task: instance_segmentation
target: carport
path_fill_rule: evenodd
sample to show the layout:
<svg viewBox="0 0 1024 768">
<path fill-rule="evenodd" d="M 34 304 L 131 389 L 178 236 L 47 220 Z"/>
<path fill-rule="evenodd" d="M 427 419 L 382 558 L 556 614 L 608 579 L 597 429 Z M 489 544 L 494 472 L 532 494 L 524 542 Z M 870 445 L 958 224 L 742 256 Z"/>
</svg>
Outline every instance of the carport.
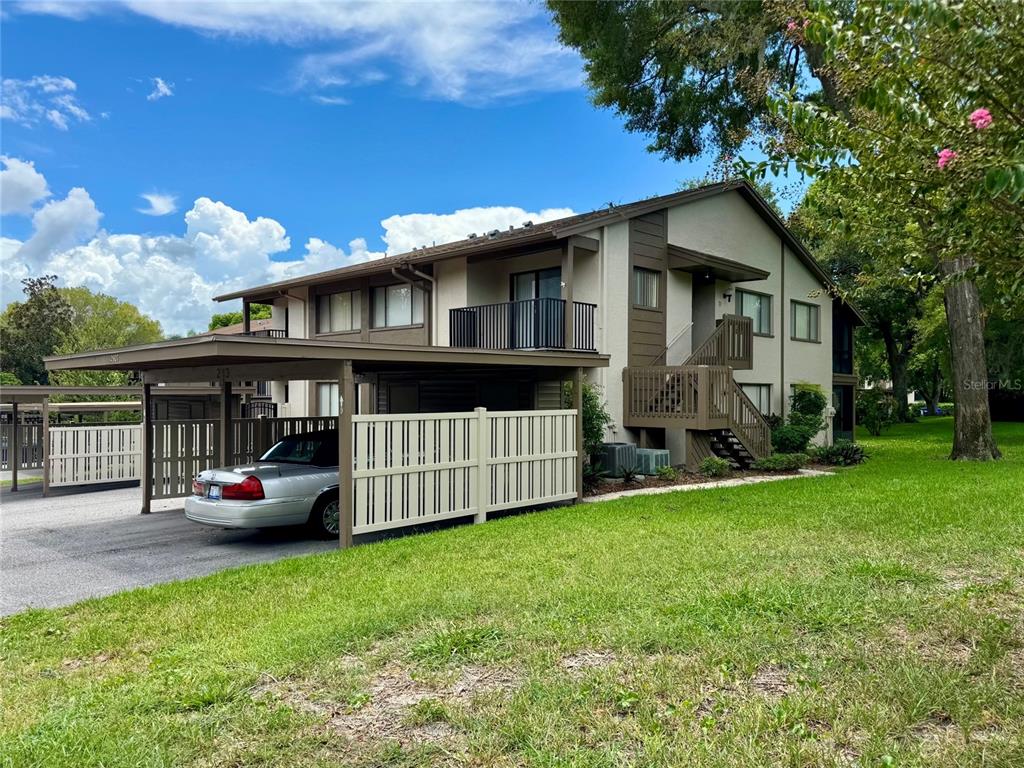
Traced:
<svg viewBox="0 0 1024 768">
<path fill-rule="evenodd" d="M 48 370 L 131 370 L 142 374 L 142 467 L 143 513 L 148 512 L 153 492 L 154 440 L 152 399 L 155 387 L 193 382 L 216 382 L 223 405 L 229 404 L 234 384 L 255 380 L 280 381 L 309 380 L 338 382 L 339 485 L 341 489 L 339 546 L 351 546 L 353 533 L 395 527 L 395 520 L 378 521 L 372 508 L 375 501 L 374 488 L 396 476 L 420 478 L 445 472 L 462 484 L 456 509 L 430 516 L 431 520 L 471 514 L 482 523 L 488 510 L 505 509 L 579 497 L 582 486 L 583 449 L 581 411 L 583 371 L 608 365 L 607 355 L 570 351 L 501 351 L 428 346 L 213 335 L 46 359 Z M 373 405 L 358 413 L 356 385 L 390 375 L 435 382 L 449 376 L 494 381 L 511 377 L 550 381 L 573 381 L 572 409 L 518 412 L 514 404 L 506 411 L 489 413 L 476 402 L 466 402 L 458 413 L 375 414 Z M 446 456 L 443 460 L 412 456 L 412 451 L 364 458 L 356 476 L 356 442 L 394 433 L 398 431 L 432 447 L 419 453 Z M 540 476 L 541 491 L 527 496 L 509 490 L 511 467 L 548 461 Z M 234 452 L 233 414 L 230 407 L 220 407 L 216 455 L 220 464 L 229 464 Z M 549 441 L 549 450 L 538 458 L 514 449 L 528 438 L 530 446 Z M 485 447 L 503 443 L 508 455 L 487 457 Z M 504 496 L 495 499 L 497 491 L 491 486 L 495 477 L 504 483 Z M 549 492 L 553 481 L 544 472 L 558 472 L 558 492 Z M 421 508 L 426 494 L 425 485 L 416 485 Z M 355 481 L 361 485 L 358 511 Z M 563 469 L 571 463 L 571 478 Z M 355 526 L 357 511 L 361 512 L 359 526 Z"/>
</svg>

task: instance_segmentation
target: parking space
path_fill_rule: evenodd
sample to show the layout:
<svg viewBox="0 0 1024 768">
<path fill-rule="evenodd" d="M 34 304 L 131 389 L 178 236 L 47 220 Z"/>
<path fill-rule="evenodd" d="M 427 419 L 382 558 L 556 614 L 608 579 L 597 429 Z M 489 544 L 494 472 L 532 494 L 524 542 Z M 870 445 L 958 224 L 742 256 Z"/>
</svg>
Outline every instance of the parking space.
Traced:
<svg viewBox="0 0 1024 768">
<path fill-rule="evenodd" d="M 300 529 L 246 531 L 215 529 L 193 523 L 184 518 L 180 500 L 154 501 L 152 515 L 139 515 L 141 493 L 137 485 L 70 494 L 57 491 L 44 500 L 38 487 L 14 493 L 3 490 L 0 520 L 0 614 L 6 615 L 31 607 L 55 607 L 128 589 L 204 575 L 235 566 L 337 549 L 337 542 L 312 540 Z"/>
</svg>

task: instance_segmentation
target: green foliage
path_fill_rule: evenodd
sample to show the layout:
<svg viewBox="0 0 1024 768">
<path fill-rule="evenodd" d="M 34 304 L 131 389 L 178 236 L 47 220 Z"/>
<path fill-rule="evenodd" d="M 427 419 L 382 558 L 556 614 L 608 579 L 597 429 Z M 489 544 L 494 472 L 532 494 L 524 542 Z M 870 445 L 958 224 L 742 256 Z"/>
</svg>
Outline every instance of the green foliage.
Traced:
<svg viewBox="0 0 1024 768">
<path fill-rule="evenodd" d="M 5 371 L 0 371 L 0 385 L 9 386 L 14 386 L 21 385 L 22 383 L 15 374 Z"/>
<path fill-rule="evenodd" d="M 867 458 L 867 453 L 861 445 L 849 440 L 842 439 L 835 441 L 833 445 L 817 448 L 814 453 L 814 458 L 824 464 L 836 466 L 851 466 L 863 463 Z"/>
<path fill-rule="evenodd" d="M 29 278 L 22 280 L 26 301 L 11 303 L 0 317 L 0 370 L 7 371 L 26 384 L 46 384 L 50 381 L 43 362 L 44 357 L 53 355 L 72 328 L 73 309 L 55 285 L 57 279 L 56 275 L 45 275 L 38 278 Z"/>
<path fill-rule="evenodd" d="M 243 319 L 242 310 L 231 312 L 213 314 L 207 328 L 210 331 L 225 327 L 242 323 Z M 250 304 L 250 320 L 265 319 L 269 319 L 272 315 L 272 305 L 256 304 Z M 192 332 L 188 335 L 194 335 Z"/>
<path fill-rule="evenodd" d="M 588 492 L 592 492 L 598 488 L 602 479 L 606 478 L 608 474 L 603 468 L 600 461 L 589 461 L 584 464 L 582 481 L 584 490 Z"/>
<path fill-rule="evenodd" d="M 879 388 L 858 391 L 856 399 L 856 410 L 858 423 L 865 427 L 872 436 L 879 436 L 885 428 L 896 422 L 896 405 L 892 397 Z"/>
<path fill-rule="evenodd" d="M 728 476 L 732 470 L 731 464 L 725 459 L 713 456 L 703 458 L 699 465 L 698 470 L 700 474 L 710 478 L 719 478 Z"/>
<path fill-rule="evenodd" d="M 758 459 L 752 463 L 751 468 L 759 471 L 772 472 L 790 472 L 798 470 L 802 468 L 808 463 L 809 457 L 806 453 L 801 452 L 787 453 L 780 452 Z"/>
<path fill-rule="evenodd" d="M 604 438 L 605 427 L 613 423 L 606 402 L 602 400 L 597 387 L 584 380 L 582 390 L 582 412 L 584 448 L 588 457 L 592 456 L 600 452 Z M 566 383 L 563 392 L 563 403 L 566 408 L 572 407 L 573 400 L 572 383 Z"/>
<path fill-rule="evenodd" d="M 621 477 L 624 484 L 631 484 L 639 481 L 641 476 L 639 467 L 635 466 L 623 468 Z"/>
<path fill-rule="evenodd" d="M 825 426 L 824 412 L 828 401 L 820 387 L 805 383 L 801 383 L 794 386 L 789 399 L 789 408 L 785 423 L 778 423 L 772 428 L 771 437 L 773 450 L 786 454 L 805 452 L 814 436 L 820 432 Z"/>
<path fill-rule="evenodd" d="M 671 482 L 677 480 L 679 476 L 679 472 L 675 467 L 669 466 L 658 467 L 656 471 L 657 477 L 662 480 Z"/>
</svg>

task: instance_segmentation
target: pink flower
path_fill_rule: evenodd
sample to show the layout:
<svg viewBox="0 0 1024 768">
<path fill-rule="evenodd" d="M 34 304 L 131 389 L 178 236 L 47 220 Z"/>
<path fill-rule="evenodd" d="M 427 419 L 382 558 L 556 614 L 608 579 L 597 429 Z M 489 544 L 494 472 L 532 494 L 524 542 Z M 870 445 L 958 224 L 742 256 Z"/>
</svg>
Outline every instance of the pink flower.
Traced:
<svg viewBox="0 0 1024 768">
<path fill-rule="evenodd" d="M 970 114 L 969 119 L 970 122 L 976 130 L 983 130 L 990 126 L 993 121 L 991 114 L 986 108 L 979 108 Z"/>
<path fill-rule="evenodd" d="M 939 169 L 943 169 L 953 160 L 957 157 L 958 153 L 949 148 L 945 148 L 938 152 L 938 156 L 937 165 Z"/>
<path fill-rule="evenodd" d="M 799 27 L 798 22 L 794 20 L 790 20 L 787 24 L 787 31 L 792 32 L 796 31 Z"/>
</svg>

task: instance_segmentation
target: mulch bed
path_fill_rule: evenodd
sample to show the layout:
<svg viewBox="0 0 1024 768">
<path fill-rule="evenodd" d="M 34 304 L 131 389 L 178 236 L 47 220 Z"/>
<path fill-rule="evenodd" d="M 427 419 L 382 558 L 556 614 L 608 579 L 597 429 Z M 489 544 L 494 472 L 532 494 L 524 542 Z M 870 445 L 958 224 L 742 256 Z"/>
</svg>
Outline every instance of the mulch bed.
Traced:
<svg viewBox="0 0 1024 768">
<path fill-rule="evenodd" d="M 664 487 L 684 486 L 710 482 L 741 479 L 748 477 L 759 477 L 767 475 L 794 475 L 798 472 L 768 472 L 753 470 L 734 470 L 724 477 L 718 478 L 713 478 L 679 469 L 678 477 L 674 480 L 663 479 L 656 476 L 646 476 L 626 484 L 621 478 L 603 478 L 594 489 L 584 489 L 584 498 L 622 491 Z M 808 465 L 808 469 L 820 467 Z"/>
</svg>

